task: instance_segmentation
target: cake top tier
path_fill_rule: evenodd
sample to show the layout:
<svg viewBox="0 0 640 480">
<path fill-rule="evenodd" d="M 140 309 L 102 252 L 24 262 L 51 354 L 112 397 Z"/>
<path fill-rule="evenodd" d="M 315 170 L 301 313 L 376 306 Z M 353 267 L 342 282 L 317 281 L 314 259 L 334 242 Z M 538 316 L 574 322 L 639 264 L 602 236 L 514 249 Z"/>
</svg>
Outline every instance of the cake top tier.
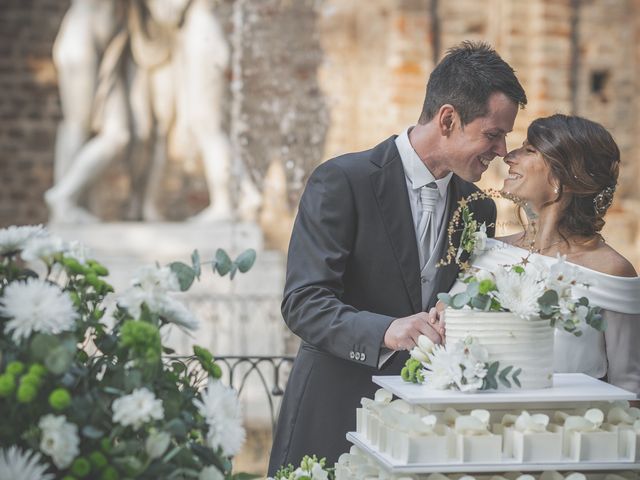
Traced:
<svg viewBox="0 0 640 480">
<path fill-rule="evenodd" d="M 404 382 L 400 376 L 372 376 L 373 382 L 411 404 L 440 405 L 462 405 L 521 404 L 534 403 L 541 404 L 593 402 L 597 401 L 636 400 L 636 394 L 580 373 L 565 373 L 563 374 L 554 374 L 553 387 L 539 390 L 521 390 L 514 388 L 507 391 L 468 393 L 450 390 L 433 390 L 424 385 L 420 385 Z"/>
</svg>

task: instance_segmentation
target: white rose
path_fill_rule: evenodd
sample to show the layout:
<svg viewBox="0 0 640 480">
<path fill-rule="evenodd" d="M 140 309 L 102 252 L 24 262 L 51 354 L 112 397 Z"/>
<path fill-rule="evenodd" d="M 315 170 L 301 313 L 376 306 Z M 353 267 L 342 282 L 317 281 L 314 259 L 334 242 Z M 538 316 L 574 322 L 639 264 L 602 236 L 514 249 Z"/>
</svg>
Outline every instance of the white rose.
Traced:
<svg viewBox="0 0 640 480">
<path fill-rule="evenodd" d="M 52 458 L 54 464 L 60 469 L 68 467 L 79 453 L 79 445 L 78 430 L 76 425 L 66 421 L 66 417 L 62 415 L 58 416 L 49 414 L 41 418 L 39 422 L 39 427 L 42 432 L 42 436 L 40 444 L 41 451 Z"/>
<path fill-rule="evenodd" d="M 164 412 L 161 400 L 157 399 L 153 393 L 146 388 L 140 388 L 134 390 L 131 394 L 123 396 L 115 400 L 112 405 L 113 415 L 113 421 L 124 426 L 132 426 L 134 430 L 138 429 L 145 423 L 149 422 L 154 419 L 161 420 L 164 416 Z"/>
</svg>

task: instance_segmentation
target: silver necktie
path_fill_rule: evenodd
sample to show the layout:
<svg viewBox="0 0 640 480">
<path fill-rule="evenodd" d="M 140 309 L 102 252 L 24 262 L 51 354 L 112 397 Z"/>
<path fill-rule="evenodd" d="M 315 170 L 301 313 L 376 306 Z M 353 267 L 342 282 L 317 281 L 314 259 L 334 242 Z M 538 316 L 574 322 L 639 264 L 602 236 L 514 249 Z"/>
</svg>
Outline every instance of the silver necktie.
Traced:
<svg viewBox="0 0 640 480">
<path fill-rule="evenodd" d="M 439 192 L 435 183 L 432 182 L 420 188 L 421 208 L 421 214 L 418 226 L 418 239 L 420 264 L 422 270 L 429 259 L 431 254 L 435 248 L 437 239 L 437 230 L 435 214 L 436 203 L 439 199 Z"/>
</svg>

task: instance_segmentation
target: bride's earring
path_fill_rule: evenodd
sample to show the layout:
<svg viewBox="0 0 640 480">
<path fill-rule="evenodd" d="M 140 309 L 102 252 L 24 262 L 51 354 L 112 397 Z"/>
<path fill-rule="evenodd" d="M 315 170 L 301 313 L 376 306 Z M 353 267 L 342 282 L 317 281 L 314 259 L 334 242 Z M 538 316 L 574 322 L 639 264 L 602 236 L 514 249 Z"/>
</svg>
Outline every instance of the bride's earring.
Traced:
<svg viewBox="0 0 640 480">
<path fill-rule="evenodd" d="M 559 187 L 557 186 L 555 186 L 554 189 L 554 194 L 558 195 L 559 191 Z"/>
</svg>

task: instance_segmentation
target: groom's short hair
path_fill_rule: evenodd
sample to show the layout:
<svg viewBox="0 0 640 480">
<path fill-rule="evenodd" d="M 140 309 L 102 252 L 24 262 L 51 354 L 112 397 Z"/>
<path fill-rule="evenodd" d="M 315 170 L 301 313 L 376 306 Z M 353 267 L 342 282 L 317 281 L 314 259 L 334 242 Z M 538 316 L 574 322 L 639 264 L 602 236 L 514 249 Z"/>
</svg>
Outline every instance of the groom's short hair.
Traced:
<svg viewBox="0 0 640 480">
<path fill-rule="evenodd" d="M 463 125 L 487 114 L 489 97 L 496 92 L 501 92 L 522 108 L 526 105 L 527 99 L 524 90 L 515 75 L 513 70 L 497 53 L 491 46 L 483 42 L 464 41 L 459 45 L 450 49 L 432 72 L 429 78 L 423 108 L 419 120 L 419 124 L 426 124 L 434 117 L 442 105 L 451 104 L 457 111 Z"/>
</svg>

